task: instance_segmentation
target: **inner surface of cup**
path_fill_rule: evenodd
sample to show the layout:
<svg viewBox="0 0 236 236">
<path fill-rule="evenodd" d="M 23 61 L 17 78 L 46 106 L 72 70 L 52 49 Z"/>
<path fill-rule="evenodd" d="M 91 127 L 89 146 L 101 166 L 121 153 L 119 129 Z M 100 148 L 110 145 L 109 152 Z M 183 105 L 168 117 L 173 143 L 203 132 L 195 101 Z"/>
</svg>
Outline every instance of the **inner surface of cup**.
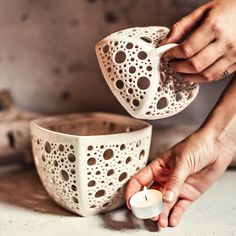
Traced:
<svg viewBox="0 0 236 236">
<path fill-rule="evenodd" d="M 43 118 L 39 120 L 34 122 L 41 127 L 55 132 L 73 135 L 84 136 L 113 134 L 124 133 L 140 130 L 141 129 L 147 127 L 146 123 L 134 120 L 123 116 L 99 113 L 85 113 L 83 114 L 77 114 L 64 116 L 60 116 L 53 118 Z"/>
</svg>

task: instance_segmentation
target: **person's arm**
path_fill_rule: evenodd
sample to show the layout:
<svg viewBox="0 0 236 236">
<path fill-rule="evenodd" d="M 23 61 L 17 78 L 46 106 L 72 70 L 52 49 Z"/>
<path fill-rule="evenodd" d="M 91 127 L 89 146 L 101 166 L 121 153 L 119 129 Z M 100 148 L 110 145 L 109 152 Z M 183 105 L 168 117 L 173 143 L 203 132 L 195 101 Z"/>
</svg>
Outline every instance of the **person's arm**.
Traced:
<svg viewBox="0 0 236 236">
<path fill-rule="evenodd" d="M 165 202 L 165 207 L 163 213 L 152 220 L 158 220 L 160 227 L 172 226 L 176 226 L 187 207 L 207 190 L 225 170 L 231 162 L 236 150 L 236 76 L 228 86 L 217 104 L 204 123 L 199 129 L 184 140 L 176 145 L 172 148 L 161 155 L 140 171 L 131 179 L 127 187 L 126 195 L 127 205 L 129 208 L 129 200 L 132 195 L 140 190 L 144 186 L 148 185 L 154 181 L 154 185 L 152 187 L 163 191 L 163 198 Z"/>
<path fill-rule="evenodd" d="M 236 0 L 213 0 L 196 9 L 196 10 L 189 14 L 173 25 L 172 29 L 163 44 L 168 43 L 179 43 L 179 46 L 169 50 L 164 56 L 166 60 L 170 60 L 174 70 L 180 74 L 187 80 L 198 83 L 205 82 L 210 82 L 224 78 L 224 75 L 236 71 L 236 29 L 235 25 L 236 19 Z"/>
</svg>

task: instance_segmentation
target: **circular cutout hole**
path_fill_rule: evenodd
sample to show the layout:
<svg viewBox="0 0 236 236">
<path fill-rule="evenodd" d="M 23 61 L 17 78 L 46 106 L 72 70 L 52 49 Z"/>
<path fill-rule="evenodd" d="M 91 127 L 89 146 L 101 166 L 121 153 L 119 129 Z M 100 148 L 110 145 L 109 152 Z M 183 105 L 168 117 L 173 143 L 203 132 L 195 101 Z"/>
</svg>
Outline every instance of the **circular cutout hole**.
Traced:
<svg viewBox="0 0 236 236">
<path fill-rule="evenodd" d="M 143 60 L 147 58 L 147 53 L 143 51 L 142 51 L 138 53 L 138 58 L 141 60 Z"/>
<path fill-rule="evenodd" d="M 146 70 L 147 68 L 147 71 L 152 71 L 152 67 L 151 66 L 147 66 Z"/>
<path fill-rule="evenodd" d="M 113 157 L 114 153 L 112 149 L 107 149 L 105 152 L 104 150 L 103 157 L 106 161 L 107 160 L 111 159 Z"/>
<path fill-rule="evenodd" d="M 109 202 L 108 202 L 102 205 L 104 206 L 101 207 L 107 207 L 109 204 Z"/>
<path fill-rule="evenodd" d="M 128 88 L 128 93 L 131 94 L 133 94 L 133 89 L 131 87 L 129 90 Z"/>
<path fill-rule="evenodd" d="M 139 38 L 141 39 L 145 42 L 150 43 L 152 43 L 152 40 L 149 38 L 145 36 Z"/>
<path fill-rule="evenodd" d="M 132 49 L 133 48 L 133 44 L 132 43 L 128 43 L 126 46 L 127 49 Z"/>
<path fill-rule="evenodd" d="M 71 188 L 73 191 L 77 191 L 77 187 L 74 185 L 72 185 Z"/>
<path fill-rule="evenodd" d="M 59 150 L 62 151 L 64 151 L 64 145 L 60 144 L 59 146 Z"/>
<path fill-rule="evenodd" d="M 94 205 L 90 206 L 90 208 L 97 208 L 95 207 L 97 206 Z"/>
<path fill-rule="evenodd" d="M 150 86 L 150 82 L 149 79 L 148 79 L 145 77 L 140 77 L 137 82 L 137 85 L 139 89 L 145 90 Z"/>
<path fill-rule="evenodd" d="M 45 155 L 43 153 L 42 157 L 41 157 L 44 162 L 46 161 Z"/>
<path fill-rule="evenodd" d="M 107 53 L 109 51 L 109 47 L 110 46 L 106 45 L 103 47 L 103 53 Z"/>
<path fill-rule="evenodd" d="M 118 45 L 118 41 L 115 41 L 114 44 L 114 46 L 117 46 Z"/>
<path fill-rule="evenodd" d="M 71 169 L 71 173 L 74 174 L 75 174 L 75 170 L 73 169 Z"/>
<path fill-rule="evenodd" d="M 176 96 L 176 101 L 180 101 L 182 99 L 182 95 L 179 93 L 177 93 Z"/>
<path fill-rule="evenodd" d="M 67 172 L 64 170 L 62 170 L 60 171 L 61 177 L 64 181 L 68 181 L 69 180 L 69 176 Z"/>
<path fill-rule="evenodd" d="M 96 164 L 96 159 L 92 157 L 88 159 L 87 164 L 91 166 L 92 165 Z"/>
<path fill-rule="evenodd" d="M 126 56 L 125 52 L 121 51 L 120 51 L 116 53 L 115 58 L 115 62 L 121 64 L 119 63 L 123 63 L 125 61 L 126 57 Z"/>
<path fill-rule="evenodd" d="M 104 190 L 100 190 L 95 193 L 95 197 L 97 198 L 101 197 L 105 195 L 105 191 Z"/>
<path fill-rule="evenodd" d="M 192 98 L 193 96 L 193 92 L 192 92 L 188 95 L 187 100 L 188 100 Z"/>
<path fill-rule="evenodd" d="M 145 155 L 145 150 L 142 150 L 139 155 L 139 159 L 141 160 Z"/>
<path fill-rule="evenodd" d="M 115 86 L 119 89 L 122 89 L 124 86 L 124 84 L 122 80 L 117 80 L 115 85 L 117 85 Z"/>
<path fill-rule="evenodd" d="M 74 155 L 71 153 L 68 155 L 68 160 L 71 162 L 75 162 L 75 158 L 76 159 Z"/>
<path fill-rule="evenodd" d="M 45 151 L 48 153 L 52 152 L 51 151 L 51 146 L 49 142 L 46 142 L 44 146 Z"/>
<path fill-rule="evenodd" d="M 133 66 L 132 66 L 129 68 L 129 72 L 133 74 L 134 72 L 135 74 L 136 68 Z"/>
<path fill-rule="evenodd" d="M 120 150 L 124 150 L 126 148 L 125 144 L 123 144 L 120 146 Z"/>
<path fill-rule="evenodd" d="M 161 97 L 157 103 L 157 109 L 160 110 L 165 108 L 166 106 L 167 108 L 168 102 L 166 98 L 167 97 L 162 97 L 162 99 Z"/>
<path fill-rule="evenodd" d="M 96 185 L 96 182 L 93 180 L 92 180 L 88 182 L 88 187 L 92 187 Z"/>
<path fill-rule="evenodd" d="M 77 198 L 73 196 L 72 199 L 74 203 L 78 203 L 79 202 Z"/>
<path fill-rule="evenodd" d="M 126 160 L 126 164 L 130 163 L 132 160 L 131 156 L 130 158 L 129 156 Z"/>
<path fill-rule="evenodd" d="M 127 174 L 128 173 L 124 172 L 119 176 L 119 180 L 118 178 L 119 182 L 121 182 L 125 179 L 127 178 Z"/>
<path fill-rule="evenodd" d="M 114 171 L 115 170 L 111 169 L 107 172 L 107 176 L 110 176 L 114 174 Z"/>
<path fill-rule="evenodd" d="M 133 105 L 137 107 L 138 105 L 139 107 L 139 101 L 136 99 L 134 99 L 132 103 L 133 103 Z"/>
<path fill-rule="evenodd" d="M 98 171 L 94 174 L 99 175 L 102 173 L 99 171 Z"/>
<path fill-rule="evenodd" d="M 56 168 L 58 166 L 58 162 L 55 160 L 54 159 L 53 163 Z"/>
<path fill-rule="evenodd" d="M 93 146 L 91 145 L 89 146 L 88 147 L 87 149 L 90 151 L 93 150 Z"/>
</svg>

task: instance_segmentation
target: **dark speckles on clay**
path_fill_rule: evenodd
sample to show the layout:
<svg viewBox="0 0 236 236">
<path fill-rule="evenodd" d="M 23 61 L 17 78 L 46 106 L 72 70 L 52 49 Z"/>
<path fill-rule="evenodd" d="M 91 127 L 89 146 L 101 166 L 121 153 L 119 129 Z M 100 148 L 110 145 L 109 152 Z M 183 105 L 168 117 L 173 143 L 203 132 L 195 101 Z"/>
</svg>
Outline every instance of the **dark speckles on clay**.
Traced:
<svg viewBox="0 0 236 236">
<path fill-rule="evenodd" d="M 67 90 L 65 90 L 60 94 L 60 98 L 65 101 L 69 99 L 70 99 L 71 95 L 71 92 Z"/>
<path fill-rule="evenodd" d="M 28 13 L 24 13 L 20 16 L 20 20 L 23 22 L 24 22 L 30 19 L 30 17 Z"/>
<path fill-rule="evenodd" d="M 114 12 L 106 12 L 105 15 L 105 21 L 109 23 L 117 23 L 118 19 Z"/>
</svg>

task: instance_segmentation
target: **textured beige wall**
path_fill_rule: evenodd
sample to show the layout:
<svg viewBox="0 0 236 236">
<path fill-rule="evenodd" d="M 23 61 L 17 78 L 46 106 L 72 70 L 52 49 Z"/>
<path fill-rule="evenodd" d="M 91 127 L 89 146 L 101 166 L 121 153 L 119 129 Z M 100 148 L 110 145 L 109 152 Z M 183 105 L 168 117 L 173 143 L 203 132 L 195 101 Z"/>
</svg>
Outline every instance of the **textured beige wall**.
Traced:
<svg viewBox="0 0 236 236">
<path fill-rule="evenodd" d="M 28 109 L 50 113 L 56 113 L 76 111 L 99 110 L 117 112 L 125 111 L 112 95 L 103 79 L 95 57 L 94 46 L 97 41 L 112 32 L 123 28 L 135 26 L 164 25 L 169 26 L 182 16 L 186 14 L 205 1 L 168 0 L 42 0 L 0 0 L 0 88 L 9 88 L 18 104 L 23 107 Z M 186 122 L 199 123 L 205 116 L 223 87 L 222 82 L 211 86 L 204 86 L 197 100 L 192 106 L 176 117 L 168 119 L 162 122 Z"/>
</svg>

